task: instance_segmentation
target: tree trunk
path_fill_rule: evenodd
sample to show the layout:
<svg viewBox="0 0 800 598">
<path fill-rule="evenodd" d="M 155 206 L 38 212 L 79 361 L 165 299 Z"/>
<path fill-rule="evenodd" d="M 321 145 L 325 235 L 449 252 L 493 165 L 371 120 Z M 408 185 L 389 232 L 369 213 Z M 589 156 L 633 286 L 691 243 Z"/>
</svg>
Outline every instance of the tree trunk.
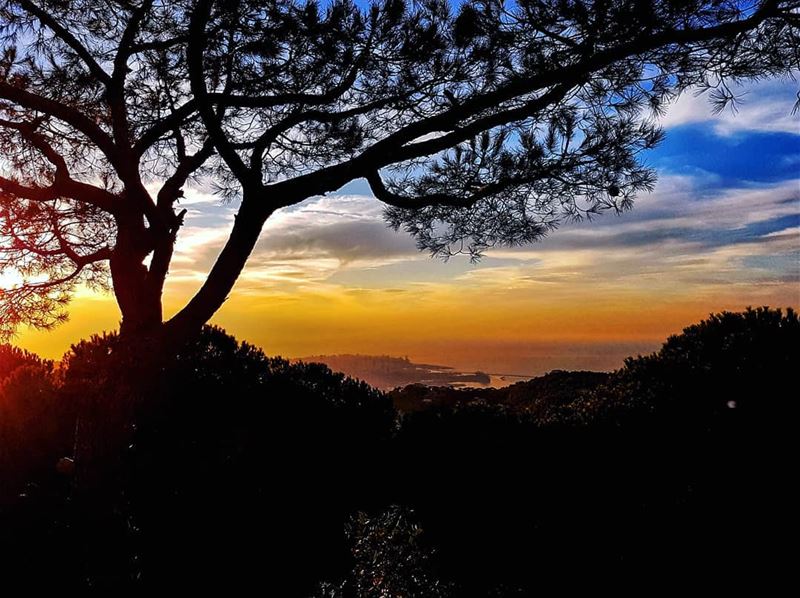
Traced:
<svg viewBox="0 0 800 598">
<path fill-rule="evenodd" d="M 183 342 L 199 332 L 203 326 L 224 303 L 243 269 L 246 262 L 255 246 L 265 222 L 272 212 L 256 202 L 252 194 L 245 193 L 239 213 L 235 216 L 235 222 L 230 235 L 203 285 L 187 305 L 166 324 L 168 343 Z"/>
<path fill-rule="evenodd" d="M 111 260 L 111 269 L 114 291 L 122 316 L 120 327 L 120 334 L 124 337 L 158 329 L 162 322 L 162 310 L 160 289 L 154 287 L 148 275 L 147 269 L 143 263 L 134 256 L 122 255 L 115 255 Z"/>
<path fill-rule="evenodd" d="M 123 455 L 133 436 L 133 424 L 142 409 L 147 409 L 147 397 L 157 398 L 159 373 L 186 343 L 196 336 L 227 298 L 255 245 L 265 222 L 271 212 L 246 194 L 230 235 L 206 281 L 186 307 L 167 323 L 162 322 L 161 296 L 166 268 L 161 264 L 150 273 L 143 263 L 146 256 L 146 232 L 142 226 L 131 226 L 130 221 L 119 227 L 117 245 L 110 263 L 114 290 L 122 315 L 119 338 L 90 359 L 90 369 L 79 374 L 74 392 L 82 407 L 75 446 L 76 472 L 76 490 L 90 502 L 115 502 L 117 493 L 115 481 L 120 470 Z"/>
<path fill-rule="evenodd" d="M 141 214 L 121 214 L 117 219 L 117 235 L 115 247 L 110 262 L 110 267 L 114 291 L 122 316 L 120 331 L 121 336 L 135 335 L 156 330 L 161 326 L 162 317 L 161 292 L 166 269 L 160 281 L 150 275 L 144 261 L 153 248 L 156 234 L 153 230 L 146 228 Z"/>
<path fill-rule="evenodd" d="M 75 487 L 82 500 L 91 504 L 114 502 L 116 493 L 114 481 L 120 470 L 122 456 L 132 437 L 133 425 L 146 397 L 150 396 L 159 371 L 168 359 L 168 354 L 164 349 L 164 328 L 162 320 L 161 292 L 163 281 L 154 280 L 144 263 L 150 243 L 141 216 L 118 221 L 117 241 L 110 262 L 114 292 L 122 315 L 119 337 L 107 339 L 103 345 L 93 347 L 81 358 L 82 362 L 70 367 L 72 387 L 69 392 L 80 407 L 75 443 L 76 474 Z"/>
</svg>

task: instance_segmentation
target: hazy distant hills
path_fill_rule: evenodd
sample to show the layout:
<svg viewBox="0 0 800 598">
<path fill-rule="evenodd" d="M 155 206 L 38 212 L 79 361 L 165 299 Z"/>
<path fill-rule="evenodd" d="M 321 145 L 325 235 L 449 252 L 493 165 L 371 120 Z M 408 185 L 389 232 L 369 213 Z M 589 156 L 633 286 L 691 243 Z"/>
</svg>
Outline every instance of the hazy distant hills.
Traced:
<svg viewBox="0 0 800 598">
<path fill-rule="evenodd" d="M 339 371 L 364 381 L 377 388 L 387 390 L 412 384 L 440 386 L 490 385 L 491 379 L 488 374 L 481 372 L 459 372 L 448 366 L 429 364 L 419 364 L 411 362 L 407 357 L 378 356 L 350 354 L 340 355 L 321 355 L 298 358 L 293 360 L 309 363 L 323 363 L 334 371 Z"/>
</svg>

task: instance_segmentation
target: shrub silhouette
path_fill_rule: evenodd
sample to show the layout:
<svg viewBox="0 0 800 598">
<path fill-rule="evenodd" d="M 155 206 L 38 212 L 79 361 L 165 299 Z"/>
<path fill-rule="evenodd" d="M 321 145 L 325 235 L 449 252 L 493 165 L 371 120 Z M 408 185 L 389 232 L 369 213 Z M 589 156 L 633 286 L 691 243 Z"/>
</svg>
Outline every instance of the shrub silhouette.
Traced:
<svg viewBox="0 0 800 598">
<path fill-rule="evenodd" d="M 49 364 L 52 372 L 52 364 L 32 353 L 25 350 L 14 347 L 8 344 L 0 344 L 0 380 L 4 380 L 18 368 L 22 366 L 43 366 Z"/>
<path fill-rule="evenodd" d="M 770 533 L 784 526 L 788 447 L 800 334 L 796 312 L 761 309 L 715 315 L 669 339 L 656 354 L 632 358 L 610 376 L 560 373 L 518 387 L 502 402 L 490 393 L 465 401 L 443 398 L 427 408 L 397 415 L 385 395 L 318 364 L 290 364 L 212 328 L 149 380 L 119 382 L 114 335 L 96 337 L 73 347 L 58 378 L 33 377 L 47 363 L 14 352 L 15 365 L 3 384 L 13 396 L 42 397 L 37 409 L 54 399 L 86 409 L 130 391 L 143 395 L 122 459 L 104 482 L 105 507 L 87 514 L 61 477 L 50 481 L 36 468 L 25 469 L 40 489 L 2 511 L 1 529 L 11 553 L 3 562 L 30 587 L 37 582 L 65 588 L 209 590 L 259 587 L 280 596 L 370 596 L 382 588 L 403 595 L 512 596 L 541 591 L 633 586 L 713 581 L 720 570 L 729 584 L 778 563 Z"/>
<path fill-rule="evenodd" d="M 742 313 L 722 312 L 687 328 L 681 334 L 670 337 L 659 351 L 650 355 L 627 359 L 624 367 L 592 396 L 583 401 L 584 416 L 608 422 L 634 417 L 638 424 L 645 423 L 647 413 L 656 414 L 659 425 L 689 425 L 709 429 L 717 424 L 728 425 L 746 420 L 750 427 L 774 424 L 776 417 L 789 411 L 791 402 L 786 391 L 792 386 L 791 371 L 800 364 L 800 321 L 796 312 L 790 308 L 785 312 L 764 308 L 748 309 Z"/>
<path fill-rule="evenodd" d="M 74 421 L 71 406 L 66 404 L 58 394 L 53 362 L 41 359 L 34 354 L 6 345 L 0 345 L 0 481 L 0 505 L 7 503 L 24 491 L 25 483 L 36 480 L 41 484 L 54 474 L 58 458 L 71 452 L 71 437 Z"/>
<path fill-rule="evenodd" d="M 445 598 L 454 595 L 452 586 L 436 577 L 433 550 L 425 544 L 422 530 L 416 522 L 413 510 L 394 505 L 374 516 L 361 511 L 352 516 L 346 527 L 346 534 L 350 543 L 354 563 L 350 576 L 338 583 L 323 582 L 314 596 L 318 598 L 378 598 L 388 596 L 424 596 L 428 598 Z"/>
<path fill-rule="evenodd" d="M 763 571 L 779 562 L 770 530 L 780 529 L 786 513 L 786 475 L 794 407 L 795 372 L 800 364 L 800 328 L 796 312 L 760 308 L 738 313 L 719 313 L 671 338 L 653 355 L 628 359 L 622 369 L 591 387 L 575 387 L 571 401 L 559 392 L 547 406 L 517 395 L 514 400 L 430 409 L 405 415 L 396 443 L 402 503 L 416 508 L 421 524 L 440 551 L 444 574 L 459 579 L 478 596 L 502 580 L 511 588 L 541 589 L 551 585 L 563 592 L 571 584 L 650 582 L 667 574 L 676 582 L 722 570 L 732 584 L 749 572 Z M 539 383 L 517 386 L 533 390 Z M 537 405 L 533 411 L 518 406 Z"/>
<path fill-rule="evenodd" d="M 293 588 L 295 592 L 311 591 L 317 579 L 336 576 L 348 554 L 341 527 L 355 506 L 372 507 L 374 490 L 363 471 L 384 471 L 379 449 L 391 433 L 394 415 L 390 402 L 378 391 L 317 364 L 292 364 L 280 358 L 267 358 L 261 350 L 236 340 L 218 328 L 206 327 L 199 338 L 153 378 L 129 385 L 124 391 L 144 395 L 124 459 L 118 469 L 120 493 L 109 520 L 91 523 L 102 531 L 115 528 L 116 537 L 102 537 L 94 541 L 125 546 L 115 559 L 127 562 L 124 570 L 113 573 L 135 579 L 143 588 L 176 586 L 206 588 L 215 583 L 227 587 L 252 583 L 256 572 L 267 577 L 271 586 Z M 76 345 L 66 362 L 65 387 L 70 393 L 86 392 L 102 399 L 120 391 L 114 382 L 128 365 L 114 360 L 117 335 L 105 335 Z M 101 574 L 112 569 L 106 549 L 90 567 L 95 584 L 112 586 L 119 581 Z M 97 403 L 82 401 L 90 408 Z"/>
</svg>

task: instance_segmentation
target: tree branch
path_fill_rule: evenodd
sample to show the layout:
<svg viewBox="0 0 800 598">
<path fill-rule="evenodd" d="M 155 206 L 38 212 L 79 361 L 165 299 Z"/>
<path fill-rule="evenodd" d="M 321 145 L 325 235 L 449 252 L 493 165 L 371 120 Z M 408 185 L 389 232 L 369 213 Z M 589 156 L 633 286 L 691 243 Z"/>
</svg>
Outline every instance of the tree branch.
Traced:
<svg viewBox="0 0 800 598">
<path fill-rule="evenodd" d="M 214 144 L 208 138 L 201 148 L 195 154 L 187 156 L 179 162 L 178 166 L 173 174 L 164 183 L 158 194 L 157 200 L 158 206 L 162 208 L 171 207 L 172 203 L 179 197 L 180 189 L 186 182 L 193 172 L 202 166 L 205 162 L 214 152 Z"/>
<path fill-rule="evenodd" d="M 49 202 L 61 197 L 67 197 L 76 201 L 92 205 L 112 215 L 118 214 L 117 202 L 114 195 L 100 188 L 68 178 L 62 179 L 56 184 L 45 187 L 24 185 L 15 180 L 0 176 L 0 191 L 17 197 L 36 202 Z"/>
<path fill-rule="evenodd" d="M 188 37 L 184 35 L 182 35 L 162 40 L 157 40 L 130 45 L 129 50 L 130 55 L 132 55 L 153 50 L 165 50 L 187 41 Z"/>
<path fill-rule="evenodd" d="M 31 201 L 42 202 L 52 201 L 60 196 L 53 186 L 46 187 L 34 186 L 26 186 L 12 179 L 0 176 L 0 192 L 23 198 Z"/>
<path fill-rule="evenodd" d="M 236 147 L 252 147 L 253 151 L 251 155 L 250 169 L 260 169 L 264 153 L 271 144 L 283 133 L 304 122 L 312 121 L 322 123 L 334 123 L 382 108 L 398 100 L 400 96 L 384 98 L 345 110 L 336 112 L 327 112 L 323 110 L 315 110 L 299 111 L 287 117 L 269 128 L 256 140 L 252 144 L 238 145 Z"/>
<path fill-rule="evenodd" d="M 33 15 L 45 26 L 51 30 L 54 34 L 71 48 L 81 59 L 90 71 L 99 81 L 105 85 L 109 85 L 111 81 L 111 76 L 107 74 L 96 61 L 88 50 L 76 37 L 54 19 L 52 15 L 29 0 L 18 0 L 21 7 L 25 10 Z"/>
<path fill-rule="evenodd" d="M 522 106 L 492 114 L 486 117 L 477 119 L 464 126 L 455 129 L 449 133 L 427 141 L 410 144 L 398 148 L 397 152 L 390 154 L 394 161 L 401 161 L 434 154 L 454 146 L 484 131 L 513 122 L 517 122 L 533 116 L 543 109 L 565 98 L 568 92 L 581 82 L 576 78 L 554 87 L 538 97 L 527 102 Z"/>
<path fill-rule="evenodd" d="M 473 206 L 476 202 L 518 185 L 523 184 L 527 181 L 517 177 L 511 177 L 485 185 L 472 194 L 462 196 L 446 193 L 433 193 L 415 197 L 409 197 L 391 192 L 385 185 L 378 171 L 376 170 L 367 174 L 366 178 L 375 197 L 379 200 L 395 207 L 406 209 L 416 209 L 438 205 L 459 208 L 467 208 Z"/>
<path fill-rule="evenodd" d="M 212 106 L 212 102 L 206 85 L 203 64 L 203 55 L 206 25 L 210 16 L 212 0 L 198 0 L 192 13 L 189 26 L 189 40 L 187 48 L 187 59 L 189 70 L 191 88 L 199 109 L 200 114 L 217 151 L 243 186 L 253 185 L 261 187 L 261 180 L 247 167 L 231 144 Z"/>
<path fill-rule="evenodd" d="M 191 116 L 197 111 L 197 103 L 193 98 L 175 109 L 162 119 L 143 132 L 139 139 L 134 145 L 134 152 L 137 156 L 141 156 L 154 144 L 165 135 L 181 125 Z"/>
<path fill-rule="evenodd" d="M 340 97 L 352 87 L 355 82 L 369 55 L 371 41 L 371 37 L 366 46 L 353 63 L 353 66 L 345 77 L 336 85 L 322 94 L 294 93 L 266 96 L 255 96 L 213 93 L 208 93 L 208 98 L 212 103 L 223 102 L 230 107 L 253 108 L 267 108 L 281 106 L 289 104 L 314 105 L 323 105 L 331 103 Z"/>
<path fill-rule="evenodd" d="M 112 214 L 117 213 L 117 200 L 114 195 L 103 189 L 72 179 L 69 174 L 66 162 L 62 156 L 40 135 L 35 131 L 39 123 L 9 121 L 5 119 L 0 119 L 0 126 L 16 130 L 37 149 L 56 167 L 53 184 L 48 187 L 26 187 L 7 178 L 0 177 L 0 187 L 5 187 L 6 191 L 34 201 L 50 201 L 60 196 L 68 197 L 77 201 L 92 205 Z"/>
<path fill-rule="evenodd" d="M 0 80 L 0 98 L 8 100 L 27 109 L 48 114 L 68 124 L 73 127 L 84 135 L 97 146 L 115 167 L 120 165 L 118 154 L 112 138 L 97 125 L 94 121 L 75 109 L 61 103 L 9 84 Z"/>
<path fill-rule="evenodd" d="M 425 142 L 407 145 L 415 139 L 437 131 L 450 131 L 454 133 L 448 139 L 456 143 L 466 137 L 452 130 L 462 121 L 497 107 L 508 101 L 545 88 L 558 88 L 565 81 L 578 82 L 591 73 L 598 71 L 630 56 L 640 56 L 658 48 L 674 44 L 692 44 L 741 33 L 757 25 L 776 13 L 777 0 L 766 0 L 751 16 L 741 20 L 703 29 L 670 29 L 657 34 L 649 33 L 617 46 L 605 49 L 568 65 L 563 65 L 528 77 L 515 79 L 492 91 L 463 99 L 459 103 L 444 111 L 408 125 L 391 134 L 348 161 L 267 186 L 270 193 L 291 202 L 298 198 L 316 195 L 335 190 L 354 178 L 366 176 L 377 168 L 396 162 L 421 157 L 446 148 L 442 138 Z M 526 110 L 522 108 L 506 111 L 503 118 L 511 117 L 514 110 Z"/>
</svg>

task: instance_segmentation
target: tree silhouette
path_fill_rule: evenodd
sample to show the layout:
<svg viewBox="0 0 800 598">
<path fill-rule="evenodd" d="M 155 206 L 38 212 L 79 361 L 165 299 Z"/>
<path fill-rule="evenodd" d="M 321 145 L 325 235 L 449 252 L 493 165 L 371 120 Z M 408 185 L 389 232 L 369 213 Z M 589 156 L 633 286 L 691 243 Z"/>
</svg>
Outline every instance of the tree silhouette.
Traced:
<svg viewBox="0 0 800 598">
<path fill-rule="evenodd" d="M 389 225 L 412 233 L 421 248 L 442 256 L 463 251 L 475 257 L 491 245 L 535 242 L 563 220 L 630 208 L 636 192 L 653 188 L 654 176 L 638 159 L 662 137 L 650 116 L 688 87 L 708 88 L 718 108 L 733 100 L 727 81 L 786 74 L 799 65 L 797 0 L 715 1 L 522 0 L 507 4 L 493 0 L 465 3 L 457 9 L 444 0 L 384 0 L 363 9 L 350 2 L 174 0 L 1 0 L 0 5 L 0 169 L 0 267 L 18 279 L 0 294 L 0 330 L 6 334 L 24 322 L 44 329 L 62 321 L 69 297 L 78 284 L 113 288 L 122 313 L 122 336 L 167 332 L 163 338 L 180 339 L 198 332 L 229 295 L 268 218 L 278 209 L 336 190 L 353 179 L 366 178 L 375 196 L 386 204 Z M 185 213 L 177 204 L 189 180 L 211 176 L 224 196 L 241 202 L 227 241 L 197 294 L 170 321 L 162 322 L 161 294 Z M 145 185 L 159 183 L 154 194 Z"/>
</svg>

